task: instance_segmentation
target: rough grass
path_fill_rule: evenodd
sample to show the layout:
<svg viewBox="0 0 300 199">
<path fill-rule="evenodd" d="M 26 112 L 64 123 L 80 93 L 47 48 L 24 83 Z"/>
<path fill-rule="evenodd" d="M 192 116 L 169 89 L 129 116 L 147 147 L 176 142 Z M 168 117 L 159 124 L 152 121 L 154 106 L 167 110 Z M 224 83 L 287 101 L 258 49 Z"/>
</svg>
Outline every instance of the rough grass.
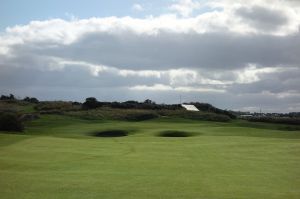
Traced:
<svg viewBox="0 0 300 199">
<path fill-rule="evenodd" d="M 200 121 L 209 121 L 228 122 L 232 119 L 226 115 L 219 114 L 204 112 L 195 112 L 187 111 L 183 109 L 173 110 L 158 110 L 136 109 L 121 109 L 105 107 L 95 109 L 80 111 L 71 111 L 63 113 L 66 115 L 83 119 L 94 120 L 115 120 L 136 121 L 140 121 L 152 119 L 159 117 L 167 117 L 176 118 L 174 117 L 181 118 L 190 119 Z"/>
<path fill-rule="evenodd" d="M 0 133 L 0 198 L 32 199 L 37 198 L 49 199 L 104 198 L 128 198 L 132 199 L 155 198 L 193 198 L 213 199 L 220 198 L 224 199 L 241 198 L 245 199 L 260 198 L 276 199 L 283 198 L 296 199 L 300 198 L 300 131 L 291 131 L 277 130 L 281 125 L 266 125 L 246 122 L 241 121 L 225 123 L 209 122 L 198 122 L 193 120 L 165 118 L 140 122 L 132 122 L 93 120 L 83 120 L 72 117 L 49 115 L 43 115 L 41 118 L 27 123 L 26 135 L 19 135 Z M 116 129 L 135 133 L 129 136 L 108 138 L 104 139 L 88 136 L 88 132 L 109 130 Z M 185 138 L 156 137 L 158 132 L 170 130 L 183 131 L 202 135 Z"/>
<path fill-rule="evenodd" d="M 29 102 L 17 101 L 0 101 L 0 112 L 11 112 L 26 113 L 30 113 L 35 112 L 34 108 L 34 104 L 28 103 Z"/>
<path fill-rule="evenodd" d="M 140 121 L 157 118 L 158 116 L 156 112 L 152 110 L 134 109 L 119 109 L 103 107 L 101 108 L 81 111 L 67 112 L 64 114 L 66 115 L 82 119 L 93 120 L 116 120 L 135 121 Z"/>
</svg>

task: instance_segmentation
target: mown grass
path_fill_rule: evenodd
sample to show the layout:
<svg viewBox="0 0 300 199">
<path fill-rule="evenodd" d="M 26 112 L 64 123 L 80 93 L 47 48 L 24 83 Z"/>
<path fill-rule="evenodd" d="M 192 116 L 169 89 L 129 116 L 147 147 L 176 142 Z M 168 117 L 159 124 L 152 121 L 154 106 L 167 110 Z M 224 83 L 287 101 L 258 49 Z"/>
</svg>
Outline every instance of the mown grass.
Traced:
<svg viewBox="0 0 300 199">
<path fill-rule="evenodd" d="M 110 121 L 102 120 L 84 120 L 72 117 L 53 115 L 44 115 L 39 119 L 26 123 L 26 129 L 21 135 L 11 134 L 0 132 L 0 198 L 91 198 L 201 198 L 205 199 L 226 198 L 300 198 L 300 131 L 291 131 L 277 130 L 283 125 L 275 125 L 237 121 L 224 123 L 220 122 L 208 122 L 174 118 L 163 118 L 141 122 Z M 122 137 L 105 138 L 89 136 L 91 132 L 105 131 L 117 129 L 135 133 Z M 158 137 L 157 134 L 163 131 L 182 131 L 191 133 L 196 136 L 188 137 Z"/>
</svg>

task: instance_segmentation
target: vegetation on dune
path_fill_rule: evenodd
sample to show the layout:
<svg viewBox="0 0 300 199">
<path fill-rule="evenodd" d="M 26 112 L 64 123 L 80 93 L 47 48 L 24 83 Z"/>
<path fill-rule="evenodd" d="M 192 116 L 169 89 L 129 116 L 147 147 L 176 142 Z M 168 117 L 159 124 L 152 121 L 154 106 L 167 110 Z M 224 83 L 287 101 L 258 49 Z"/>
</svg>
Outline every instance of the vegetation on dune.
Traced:
<svg viewBox="0 0 300 199">
<path fill-rule="evenodd" d="M 0 100 L 7 100 L 7 101 L 11 100 L 15 100 L 15 96 L 12 94 L 11 94 L 7 96 L 6 95 L 2 95 L 0 96 Z"/>
<path fill-rule="evenodd" d="M 24 127 L 22 122 L 19 118 L 19 117 L 16 113 L 10 112 L 0 112 L 0 131 L 23 131 Z"/>
<path fill-rule="evenodd" d="M 208 112 L 217 114 L 221 115 L 225 115 L 232 119 L 235 119 L 236 117 L 236 115 L 229 111 L 220 109 L 215 107 L 210 104 L 206 103 L 193 102 L 189 103 L 192 104 L 200 110 L 204 112 Z"/>
<path fill-rule="evenodd" d="M 23 100 L 23 101 L 36 104 L 40 102 L 39 101 L 37 98 L 31 97 L 25 97 Z"/>
<path fill-rule="evenodd" d="M 148 99 L 143 102 L 134 101 L 132 100 L 123 102 L 119 102 L 105 103 L 105 105 L 111 107 L 111 108 L 126 109 L 135 109 L 154 110 L 178 110 L 183 108 L 179 105 L 181 104 L 157 104 L 153 101 L 149 99 Z"/>
<path fill-rule="evenodd" d="M 133 100 L 122 102 L 102 102 L 93 97 L 86 98 L 85 102 L 83 103 L 67 101 L 40 101 L 33 97 L 26 97 L 20 100 L 17 99 L 11 94 L 6 96 L 2 94 L 0 102 L 0 112 L 11 112 L 16 114 L 21 121 L 26 121 L 39 118 L 39 114 L 48 114 L 72 116 L 80 119 L 93 120 L 108 120 L 131 121 L 141 121 L 159 118 L 180 118 L 189 119 L 197 121 L 206 121 L 229 122 L 236 118 L 233 112 L 216 108 L 210 104 L 206 103 L 192 102 L 191 104 L 195 105 L 200 111 L 198 112 L 187 111 L 178 104 L 157 104 L 151 100 L 148 99 L 143 102 L 138 102 Z M 247 118 L 253 122 L 263 122 L 288 124 L 295 124 L 299 125 L 299 118 L 295 113 L 288 117 L 282 117 L 278 118 L 274 117 L 259 117 Z M 300 127 L 296 126 L 285 126 L 279 127 L 283 130 L 298 130 Z"/>
<path fill-rule="evenodd" d="M 125 109 L 127 110 L 121 109 L 114 109 L 106 107 L 102 107 L 104 108 L 93 109 L 89 110 L 77 111 L 66 112 L 65 115 L 91 120 L 114 120 L 135 121 L 140 121 L 157 118 L 158 114 L 154 111 L 149 110 L 133 109 Z"/>
<path fill-rule="evenodd" d="M 179 109 L 181 110 L 161 110 L 157 111 L 158 114 L 162 116 L 171 117 L 175 117 L 189 119 L 204 121 L 210 121 L 227 122 L 231 120 L 231 119 L 229 116 L 221 114 L 217 114 L 208 112 L 201 112 L 203 111 L 197 112 L 187 111 L 183 109 Z"/>
<path fill-rule="evenodd" d="M 139 112 L 131 113 L 124 115 L 124 117 L 119 119 L 123 119 L 123 118 L 128 121 L 141 121 L 157 118 L 158 116 L 155 112 L 151 112 L 147 111 L 149 112 Z"/>
<path fill-rule="evenodd" d="M 211 121 L 224 122 L 228 122 L 232 119 L 229 116 L 220 114 L 210 113 L 203 113 L 193 112 L 189 112 L 183 116 L 185 117 L 183 118 L 198 120 Z"/>
<path fill-rule="evenodd" d="M 81 110 L 81 106 L 79 105 L 74 104 L 73 102 L 59 101 L 45 101 L 39 103 L 34 106 L 35 110 L 40 112 L 42 114 L 63 114 L 64 112 L 71 111 L 76 111 Z"/>
<path fill-rule="evenodd" d="M 95 97 L 88 97 L 83 104 L 77 103 L 59 101 L 49 102 L 41 102 L 35 105 L 35 110 L 42 114 L 62 114 L 70 116 L 73 116 L 85 119 L 96 119 L 115 120 L 136 121 L 140 121 L 152 119 L 163 116 L 168 117 L 178 117 L 197 120 L 218 121 L 223 122 L 227 122 L 231 120 L 231 119 L 228 115 L 219 113 L 200 111 L 202 112 L 193 112 L 187 111 L 178 105 L 159 105 L 155 103 L 150 100 L 146 100 L 142 103 L 134 101 L 127 101 L 122 103 L 116 102 L 108 103 L 110 102 L 99 102 Z"/>
<path fill-rule="evenodd" d="M 248 118 L 248 121 L 255 122 L 259 122 L 276 123 L 287 124 L 296 125 L 300 125 L 300 118 L 288 117 L 250 117 L 252 118 Z"/>
<path fill-rule="evenodd" d="M 94 109 L 102 106 L 102 105 L 101 103 L 97 101 L 97 99 L 93 97 L 86 98 L 86 101 L 82 104 L 82 108 L 87 109 Z"/>
</svg>

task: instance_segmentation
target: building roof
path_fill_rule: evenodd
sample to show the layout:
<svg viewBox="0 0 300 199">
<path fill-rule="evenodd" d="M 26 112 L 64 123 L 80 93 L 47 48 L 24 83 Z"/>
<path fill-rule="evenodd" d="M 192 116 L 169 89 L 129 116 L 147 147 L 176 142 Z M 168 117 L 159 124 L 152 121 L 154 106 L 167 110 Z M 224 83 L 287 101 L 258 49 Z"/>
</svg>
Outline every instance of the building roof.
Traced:
<svg viewBox="0 0 300 199">
<path fill-rule="evenodd" d="M 189 111 L 200 111 L 193 105 L 185 104 L 181 104 L 182 107 Z"/>
</svg>

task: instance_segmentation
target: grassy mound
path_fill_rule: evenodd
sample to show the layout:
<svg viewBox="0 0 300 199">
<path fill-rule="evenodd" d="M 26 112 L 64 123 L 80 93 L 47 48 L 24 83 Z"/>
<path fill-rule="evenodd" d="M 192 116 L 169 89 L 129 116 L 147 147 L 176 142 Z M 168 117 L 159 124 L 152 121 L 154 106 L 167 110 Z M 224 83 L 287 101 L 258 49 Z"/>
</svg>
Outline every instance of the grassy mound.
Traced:
<svg viewBox="0 0 300 199">
<path fill-rule="evenodd" d="M 92 136 L 99 137 L 119 137 L 128 136 L 129 134 L 129 132 L 124 130 L 108 130 L 104 131 L 96 132 L 92 133 Z"/>
<path fill-rule="evenodd" d="M 188 132 L 182 131 L 169 130 L 167 131 L 163 131 L 158 134 L 158 136 L 163 137 L 188 137 L 193 136 L 193 134 Z"/>
</svg>

